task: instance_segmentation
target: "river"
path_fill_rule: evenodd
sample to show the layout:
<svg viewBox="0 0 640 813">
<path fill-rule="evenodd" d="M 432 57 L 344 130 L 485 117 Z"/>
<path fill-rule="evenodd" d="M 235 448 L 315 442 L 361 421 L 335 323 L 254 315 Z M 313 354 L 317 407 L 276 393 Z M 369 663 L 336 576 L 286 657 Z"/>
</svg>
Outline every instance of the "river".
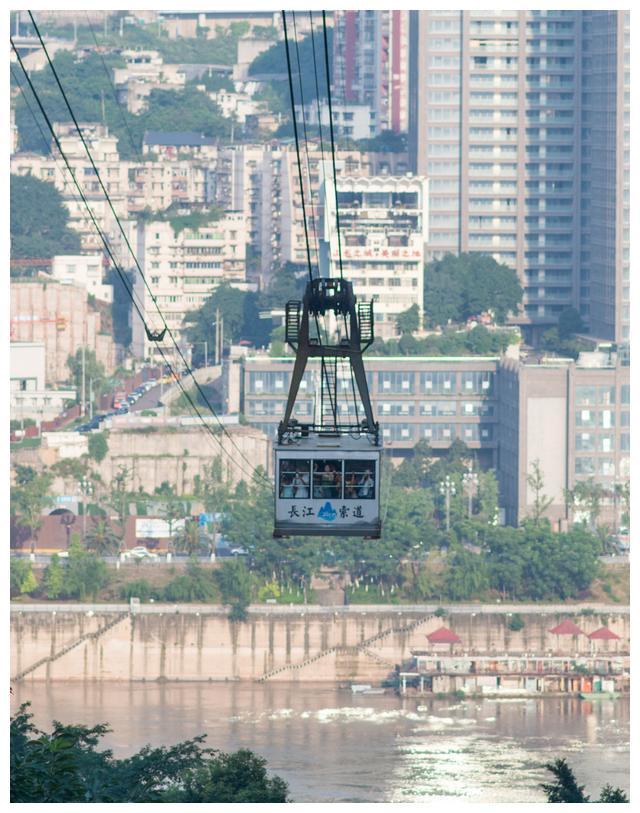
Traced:
<svg viewBox="0 0 640 813">
<path fill-rule="evenodd" d="M 352 695 L 350 691 L 323 684 L 183 683 L 78 683 L 57 682 L 15 685 L 12 708 L 29 699 L 37 725 L 48 730 L 52 719 L 90 725 L 107 721 L 113 730 L 102 742 L 118 756 L 127 756 L 146 744 L 169 745 L 205 732 L 209 746 L 229 751 L 245 746 L 266 757 L 270 770 L 288 781 L 293 800 L 300 802 L 429 802 L 452 798 L 472 802 L 544 802 L 539 783 L 549 777 L 542 764 L 557 757 L 566 757 L 589 794 L 596 795 L 607 781 L 629 792 L 629 699 L 592 702 L 571 698 L 437 700 L 374 695 Z"/>
</svg>

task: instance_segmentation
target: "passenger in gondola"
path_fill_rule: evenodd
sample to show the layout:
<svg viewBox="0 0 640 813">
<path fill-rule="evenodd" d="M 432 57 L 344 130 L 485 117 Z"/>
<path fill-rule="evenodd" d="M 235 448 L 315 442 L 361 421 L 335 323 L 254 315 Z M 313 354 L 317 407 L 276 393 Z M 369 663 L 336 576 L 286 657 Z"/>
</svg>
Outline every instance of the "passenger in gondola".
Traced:
<svg viewBox="0 0 640 813">
<path fill-rule="evenodd" d="M 293 481 L 293 497 L 300 499 L 307 499 L 309 495 L 309 478 L 307 473 L 296 472 Z"/>
<path fill-rule="evenodd" d="M 345 485 L 345 497 L 348 499 L 356 499 L 358 495 L 357 485 L 356 480 L 356 475 L 352 472 L 348 477 L 347 481 Z"/>
<path fill-rule="evenodd" d="M 294 489 L 292 481 L 292 476 L 290 466 L 287 462 L 283 461 L 281 464 L 281 481 L 280 496 L 284 499 L 292 499 L 294 495 Z"/>
<path fill-rule="evenodd" d="M 362 498 L 369 499 L 373 497 L 374 481 L 371 475 L 371 472 L 368 468 L 364 473 L 359 484 L 359 496 Z"/>
</svg>

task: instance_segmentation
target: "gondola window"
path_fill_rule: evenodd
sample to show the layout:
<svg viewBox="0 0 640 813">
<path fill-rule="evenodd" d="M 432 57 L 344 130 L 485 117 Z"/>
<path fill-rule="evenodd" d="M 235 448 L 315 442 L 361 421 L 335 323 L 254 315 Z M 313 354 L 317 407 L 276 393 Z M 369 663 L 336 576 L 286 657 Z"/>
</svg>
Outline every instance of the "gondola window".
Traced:
<svg viewBox="0 0 640 813">
<path fill-rule="evenodd" d="M 281 499 L 309 499 L 310 472 L 310 459 L 282 459 L 280 463 L 279 494 Z"/>
<path fill-rule="evenodd" d="M 345 462 L 344 485 L 344 500 L 355 500 L 374 499 L 376 491 L 375 476 L 375 467 L 372 460 L 349 460 Z"/>
<path fill-rule="evenodd" d="M 313 484 L 313 499 L 341 499 L 342 495 L 342 461 L 335 459 L 320 459 L 314 461 Z"/>
</svg>

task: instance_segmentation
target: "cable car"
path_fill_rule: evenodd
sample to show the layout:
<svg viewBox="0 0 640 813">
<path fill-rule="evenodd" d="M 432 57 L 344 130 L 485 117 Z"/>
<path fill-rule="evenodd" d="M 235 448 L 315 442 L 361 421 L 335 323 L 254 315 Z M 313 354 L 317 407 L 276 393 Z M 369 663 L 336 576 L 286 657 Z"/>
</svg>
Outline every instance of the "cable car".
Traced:
<svg viewBox="0 0 640 813">
<path fill-rule="evenodd" d="M 275 448 L 275 511 L 274 536 L 310 535 L 381 537 L 380 500 L 381 445 L 379 426 L 373 416 L 362 356 L 373 341 L 373 303 L 356 303 L 351 283 L 341 278 L 316 278 L 309 282 L 302 302 L 287 302 L 285 314 L 286 341 L 297 352 L 284 417 L 279 426 L 277 444 Z M 309 358 L 319 358 L 321 378 L 319 422 L 304 424 L 292 417 L 299 388 Z M 356 415 L 356 422 L 342 424 L 339 419 L 337 366 L 340 359 L 349 360 Z M 332 312 L 339 324 L 344 323 L 344 334 L 333 344 L 322 341 L 319 328 L 316 337 L 311 336 L 310 321 L 318 325 L 318 319 Z M 360 421 L 355 393 L 357 387 L 364 416 Z"/>
</svg>

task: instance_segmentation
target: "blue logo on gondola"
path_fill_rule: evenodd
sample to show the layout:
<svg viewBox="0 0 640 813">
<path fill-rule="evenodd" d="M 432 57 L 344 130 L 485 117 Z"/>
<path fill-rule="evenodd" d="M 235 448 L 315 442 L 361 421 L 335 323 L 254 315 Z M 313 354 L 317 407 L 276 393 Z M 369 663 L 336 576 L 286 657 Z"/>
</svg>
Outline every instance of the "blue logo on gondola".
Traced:
<svg viewBox="0 0 640 813">
<path fill-rule="evenodd" d="M 319 510 L 317 515 L 319 518 L 330 522 L 336 519 L 337 513 L 328 500 Z"/>
</svg>

